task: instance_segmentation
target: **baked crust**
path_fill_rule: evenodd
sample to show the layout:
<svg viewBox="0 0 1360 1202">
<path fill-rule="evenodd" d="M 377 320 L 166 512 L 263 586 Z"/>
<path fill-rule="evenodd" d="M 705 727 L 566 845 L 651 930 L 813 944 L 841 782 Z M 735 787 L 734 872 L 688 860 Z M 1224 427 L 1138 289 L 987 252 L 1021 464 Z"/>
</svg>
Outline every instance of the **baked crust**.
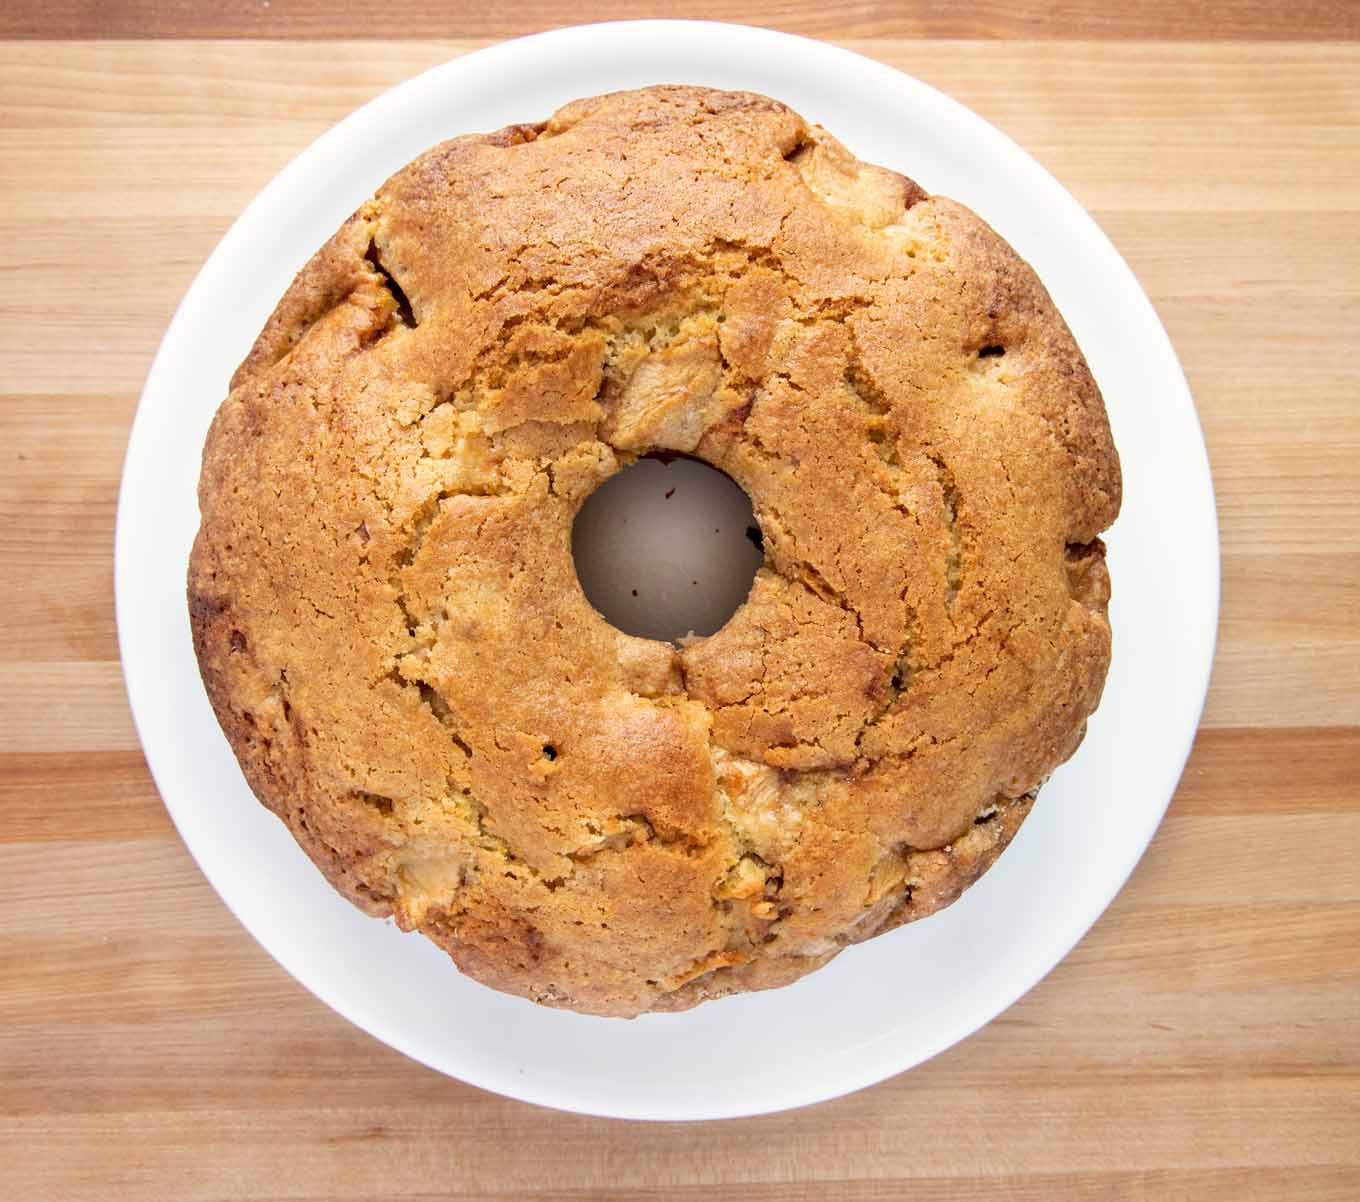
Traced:
<svg viewBox="0 0 1360 1202">
<path fill-rule="evenodd" d="M 1111 650 L 1102 532 L 1118 514 L 1121 477 L 1101 398 L 1077 346 L 1033 271 L 975 214 L 887 170 L 859 163 L 827 133 L 763 96 L 670 86 L 576 101 L 542 124 L 444 142 L 392 177 L 301 271 L 234 378 L 206 442 L 188 590 L 194 641 L 208 695 L 251 786 L 343 895 L 430 937 L 478 981 L 549 1004 L 613 1016 L 690 1006 L 708 997 L 788 983 L 861 939 L 947 906 L 1010 842 L 1045 777 L 1076 748 L 1101 692 Z M 581 502 L 609 475 L 654 449 L 696 455 L 728 473 L 751 495 L 767 555 L 747 601 L 720 632 L 678 647 L 621 634 L 587 603 L 572 568 L 570 529 Z"/>
</svg>

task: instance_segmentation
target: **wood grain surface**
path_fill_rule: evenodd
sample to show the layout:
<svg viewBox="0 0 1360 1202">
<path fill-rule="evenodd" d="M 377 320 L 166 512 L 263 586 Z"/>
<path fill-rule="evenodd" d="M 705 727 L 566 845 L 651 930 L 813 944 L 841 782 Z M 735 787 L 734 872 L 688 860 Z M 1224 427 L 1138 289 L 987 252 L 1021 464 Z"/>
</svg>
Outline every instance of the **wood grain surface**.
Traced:
<svg viewBox="0 0 1360 1202">
<path fill-rule="evenodd" d="M 17 3 L 0 10 L 0 37 L 75 38 L 338 38 L 368 36 L 509 38 L 561 26 L 607 20 L 682 17 L 763 25 L 825 38 L 993 38 L 1073 39 L 1322 40 L 1360 36 L 1360 6 L 1352 0 L 1218 0 L 1134 0 L 1130 4 L 1103 0 L 919 0 L 907 4 L 865 0 L 786 0 L 755 6 L 742 0 L 708 0 L 682 7 L 654 0 L 594 0 L 586 6 L 567 5 L 558 0 L 511 0 L 497 5 L 471 0 L 387 0 L 379 7 L 348 0 L 95 0 L 48 0 L 42 3 Z"/>
<path fill-rule="evenodd" d="M 533 0 L 503 6 L 307 0 L 56 1 L 0 8 L 0 672 L 0 1194 L 6 1198 L 357 1201 L 361 1199 L 710 1200 L 1249 1199 L 1355 1202 L 1360 1192 L 1360 107 L 1360 5 L 1348 2 L 977 3 L 701 5 L 690 11 L 826 35 L 928 80 L 994 121 L 1046 164 L 1100 220 L 1144 282 L 1180 352 L 1201 412 L 1215 475 L 1223 541 L 1223 614 L 1214 680 L 1197 746 L 1164 826 L 1122 895 L 1062 966 L 987 1029 L 918 1069 L 844 1099 L 793 1113 L 718 1124 L 637 1125 L 567 1116 L 501 1099 L 430 1073 L 351 1027 L 300 988 L 241 930 L 187 856 L 147 775 L 122 690 L 112 608 L 112 530 L 121 460 L 138 390 L 172 311 L 205 256 L 252 195 L 313 137 L 381 89 L 496 36 L 650 10 L 616 1 L 583 7 Z"/>
</svg>

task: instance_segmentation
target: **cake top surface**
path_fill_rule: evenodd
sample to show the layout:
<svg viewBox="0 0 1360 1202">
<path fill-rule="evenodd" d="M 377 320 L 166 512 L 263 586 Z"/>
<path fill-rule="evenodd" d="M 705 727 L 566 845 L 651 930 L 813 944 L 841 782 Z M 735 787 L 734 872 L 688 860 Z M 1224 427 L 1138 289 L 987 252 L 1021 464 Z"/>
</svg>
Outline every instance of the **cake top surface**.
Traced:
<svg viewBox="0 0 1360 1202">
<path fill-rule="evenodd" d="M 623 1015 L 792 980 L 854 941 L 946 905 L 1006 845 L 1042 781 L 1077 745 L 1109 664 L 1108 583 L 1098 536 L 1117 514 L 1121 479 L 1100 395 L 1073 339 L 1032 270 L 971 211 L 852 156 L 825 132 L 764 96 L 657 87 L 574 102 L 543 123 L 444 142 L 390 179 L 303 269 L 234 378 L 206 444 L 189 589 L 196 648 L 212 703 L 253 788 L 347 897 L 432 937 L 477 979 L 552 1004 Z M 618 632 L 584 599 L 571 560 L 571 521 L 591 490 L 640 455 L 656 451 L 694 455 L 725 471 L 750 494 L 767 554 L 747 601 L 717 634 L 678 647 Z"/>
</svg>

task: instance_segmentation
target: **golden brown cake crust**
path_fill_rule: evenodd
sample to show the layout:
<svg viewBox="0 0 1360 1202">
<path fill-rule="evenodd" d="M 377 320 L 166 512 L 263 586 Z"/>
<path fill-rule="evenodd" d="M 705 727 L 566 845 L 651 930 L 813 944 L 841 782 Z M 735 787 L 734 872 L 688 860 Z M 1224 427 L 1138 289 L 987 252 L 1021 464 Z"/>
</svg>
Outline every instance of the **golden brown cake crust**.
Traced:
<svg viewBox="0 0 1360 1202">
<path fill-rule="evenodd" d="M 949 904 L 1010 841 L 1042 780 L 1076 748 L 1103 685 L 1110 649 L 1102 532 L 1118 513 L 1121 478 L 1100 396 L 1078 348 L 1034 273 L 977 216 L 889 171 L 859 163 L 824 131 L 760 95 L 658 87 L 575 102 L 544 123 L 443 143 L 394 176 L 302 270 L 234 379 L 207 438 L 188 591 L 195 645 L 211 702 L 251 785 L 339 890 L 363 908 L 430 936 L 477 980 L 554 1005 L 621 1016 L 789 982 L 856 941 Z M 619 633 L 585 601 L 571 564 L 570 529 L 581 502 L 608 476 L 653 449 L 693 454 L 727 472 L 751 495 L 767 554 L 747 602 L 719 633 L 679 648 Z"/>
</svg>

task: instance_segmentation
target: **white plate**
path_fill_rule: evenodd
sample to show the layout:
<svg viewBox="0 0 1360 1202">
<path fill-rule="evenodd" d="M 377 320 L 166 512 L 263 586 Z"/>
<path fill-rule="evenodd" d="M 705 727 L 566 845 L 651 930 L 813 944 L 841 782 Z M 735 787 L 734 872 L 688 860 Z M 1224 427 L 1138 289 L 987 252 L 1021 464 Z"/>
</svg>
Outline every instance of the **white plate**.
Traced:
<svg viewBox="0 0 1360 1202">
<path fill-rule="evenodd" d="M 181 835 L 212 884 L 254 937 L 301 983 L 355 1024 L 424 1064 L 487 1089 L 548 1106 L 601 1115 L 656 1119 L 714 1118 L 774 1111 L 833 1097 L 901 1072 L 964 1038 L 1014 1002 L 1059 961 L 1108 905 L 1149 842 L 1180 776 L 1206 692 L 1217 618 L 1218 556 L 1215 511 L 1205 449 L 1187 386 L 1168 338 L 1134 276 L 1096 224 L 1046 171 L 988 123 L 914 78 L 830 45 L 751 28 L 683 22 L 638 22 L 566 29 L 492 47 L 439 67 L 384 94 L 321 137 L 269 184 L 221 241 L 179 307 L 149 375 L 131 436 L 118 512 L 116 588 L 120 643 L 131 705 L 152 772 Z M 461 976 L 429 942 L 363 916 L 332 892 L 279 823 L 253 800 L 208 706 L 193 657 L 185 601 L 185 563 L 198 520 L 195 495 L 202 441 L 229 377 L 297 269 L 363 199 L 416 153 L 452 135 L 543 118 L 574 97 L 661 82 L 713 85 L 767 92 L 828 128 L 862 158 L 891 166 L 979 211 L 1036 267 L 1083 348 L 1104 393 L 1125 473 L 1124 513 L 1109 537 L 1115 655 L 1102 705 L 1076 758 L 1055 775 L 1010 850 L 962 900 L 942 914 L 847 951 L 828 967 L 786 989 L 709 1003 L 690 1012 L 621 1022 L 552 1011 L 494 992 Z"/>
</svg>

